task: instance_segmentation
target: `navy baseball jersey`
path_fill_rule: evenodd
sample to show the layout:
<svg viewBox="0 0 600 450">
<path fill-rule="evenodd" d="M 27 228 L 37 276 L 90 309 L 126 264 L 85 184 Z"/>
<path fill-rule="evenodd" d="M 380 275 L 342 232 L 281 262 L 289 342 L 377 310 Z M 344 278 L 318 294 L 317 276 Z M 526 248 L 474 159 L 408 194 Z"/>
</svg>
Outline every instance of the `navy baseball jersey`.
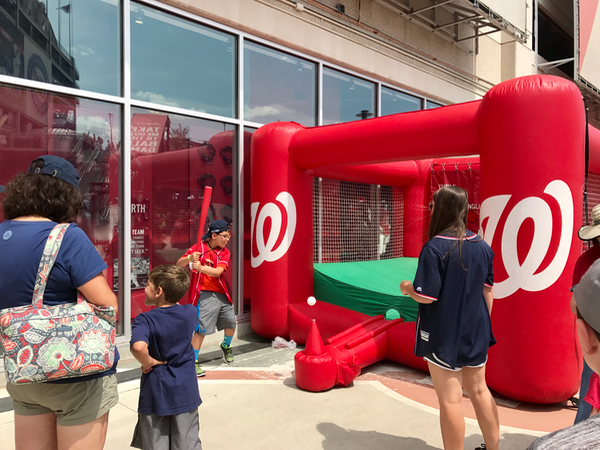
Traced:
<svg viewBox="0 0 600 450">
<path fill-rule="evenodd" d="M 467 366 L 475 366 L 485 363 L 489 347 L 496 342 L 492 332 L 490 316 L 483 294 L 484 286 L 493 287 L 493 252 L 489 245 L 479 236 L 468 231 L 460 249 L 456 237 L 445 235 L 438 235 L 425 244 L 421 252 L 413 285 L 416 293 L 434 301 L 429 304 L 420 304 L 415 349 L 415 356 L 424 356 L 432 353 L 452 368 Z"/>
</svg>

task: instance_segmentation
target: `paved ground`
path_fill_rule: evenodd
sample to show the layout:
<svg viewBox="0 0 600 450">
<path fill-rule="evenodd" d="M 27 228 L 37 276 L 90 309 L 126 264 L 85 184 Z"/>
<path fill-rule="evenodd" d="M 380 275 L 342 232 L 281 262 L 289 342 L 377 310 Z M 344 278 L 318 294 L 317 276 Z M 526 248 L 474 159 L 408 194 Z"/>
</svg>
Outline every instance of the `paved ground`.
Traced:
<svg viewBox="0 0 600 450">
<path fill-rule="evenodd" d="M 200 436 L 205 450 L 260 450 L 281 449 L 366 450 L 427 450 L 442 449 L 437 402 L 429 377 L 420 372 L 386 361 L 367 368 L 351 386 L 320 393 L 301 391 L 295 385 L 293 360 L 296 350 L 271 348 L 270 342 L 256 335 L 234 340 L 235 363 L 229 366 L 224 365 L 215 342 L 202 350 L 207 376 L 198 380 L 203 403 L 199 409 L 201 424 Z M 508 450 L 525 449 L 537 436 L 572 424 L 576 409 L 566 404 L 543 406 L 524 404 L 497 397 L 501 423 L 501 448 Z M 111 411 L 106 450 L 128 449 L 136 419 L 140 372 L 137 362 L 126 358 L 120 363 L 119 380 L 120 403 Z M 12 403 L 5 390 L 0 387 L 0 449 L 14 450 Z M 465 398 L 464 409 L 467 419 L 465 449 L 473 449 L 483 441 L 469 401 Z"/>
</svg>

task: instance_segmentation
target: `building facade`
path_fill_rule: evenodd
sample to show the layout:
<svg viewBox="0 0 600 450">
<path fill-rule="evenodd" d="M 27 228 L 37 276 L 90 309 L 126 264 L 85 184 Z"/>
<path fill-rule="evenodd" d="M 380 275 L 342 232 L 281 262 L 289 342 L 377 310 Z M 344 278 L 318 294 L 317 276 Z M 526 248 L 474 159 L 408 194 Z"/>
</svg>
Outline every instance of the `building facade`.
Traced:
<svg viewBox="0 0 600 450">
<path fill-rule="evenodd" d="M 251 134 L 260 126 L 275 121 L 294 121 L 306 126 L 328 125 L 480 99 L 494 85 L 510 78 L 542 72 L 573 78 L 575 7 L 570 0 L 543 0 L 490 1 L 488 6 L 472 0 L 257 0 L 188 1 L 102 0 L 0 0 L 0 185 L 27 168 L 31 159 L 42 154 L 55 154 L 71 160 L 79 170 L 88 211 L 79 222 L 109 266 L 106 275 L 120 301 L 119 333 L 123 342 L 129 338 L 131 320 L 146 308 L 142 303 L 149 268 L 175 262 L 198 237 L 200 206 L 207 185 L 213 188 L 208 220 L 223 219 L 232 224 L 232 265 L 227 273 L 242 331 L 251 311 L 250 266 L 252 220 L 250 200 Z M 590 107 L 590 121 L 598 126 L 598 93 L 591 84 L 585 91 Z"/>
</svg>

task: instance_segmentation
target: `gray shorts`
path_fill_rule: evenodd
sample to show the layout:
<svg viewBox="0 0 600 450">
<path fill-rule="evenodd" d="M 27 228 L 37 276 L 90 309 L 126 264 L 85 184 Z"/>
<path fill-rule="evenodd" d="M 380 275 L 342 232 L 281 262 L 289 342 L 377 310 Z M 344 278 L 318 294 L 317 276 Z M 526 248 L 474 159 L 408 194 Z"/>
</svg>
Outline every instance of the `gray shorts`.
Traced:
<svg viewBox="0 0 600 450">
<path fill-rule="evenodd" d="M 233 306 L 228 300 L 226 294 L 209 291 L 201 291 L 198 301 L 199 328 L 197 332 L 201 335 L 209 335 L 216 332 L 215 327 L 219 331 L 226 329 L 236 329 L 236 320 Z"/>
<path fill-rule="evenodd" d="M 199 421 L 198 410 L 196 409 L 189 412 L 176 415 L 165 416 L 138 414 L 138 421 L 135 427 L 131 447 L 139 448 L 145 450 L 203 450 L 199 436 Z"/>
<path fill-rule="evenodd" d="M 60 384 L 56 383 L 8 384 L 6 388 L 13 401 L 14 414 L 24 416 L 31 416 L 51 413 L 55 413 L 59 426 L 71 426 L 80 425 L 91 422 L 101 417 L 118 403 L 118 395 L 116 375 L 111 375 L 86 381 Z"/>
</svg>

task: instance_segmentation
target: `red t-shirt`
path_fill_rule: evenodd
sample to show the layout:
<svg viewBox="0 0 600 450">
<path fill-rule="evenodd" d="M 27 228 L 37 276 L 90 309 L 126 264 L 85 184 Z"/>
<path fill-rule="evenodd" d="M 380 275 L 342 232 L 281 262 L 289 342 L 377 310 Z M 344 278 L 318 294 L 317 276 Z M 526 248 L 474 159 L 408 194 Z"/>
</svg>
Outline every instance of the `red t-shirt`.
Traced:
<svg viewBox="0 0 600 450">
<path fill-rule="evenodd" d="M 573 270 L 572 281 L 573 286 L 579 283 L 582 277 L 585 273 L 596 260 L 600 258 L 600 245 L 593 245 L 593 246 L 580 255 L 576 261 L 575 266 Z"/>
<path fill-rule="evenodd" d="M 183 255 L 185 257 L 195 252 L 201 252 L 200 261 L 204 266 L 216 268 L 217 267 L 223 267 L 225 272 L 228 268 L 230 257 L 230 253 L 228 249 L 219 247 L 212 249 L 205 243 L 203 241 L 199 250 L 196 243 Z M 201 274 L 199 283 L 197 286 L 197 291 L 204 290 L 226 294 L 228 298 L 230 297 L 223 280 L 223 274 L 219 277 L 213 277 L 205 274 Z"/>
</svg>

